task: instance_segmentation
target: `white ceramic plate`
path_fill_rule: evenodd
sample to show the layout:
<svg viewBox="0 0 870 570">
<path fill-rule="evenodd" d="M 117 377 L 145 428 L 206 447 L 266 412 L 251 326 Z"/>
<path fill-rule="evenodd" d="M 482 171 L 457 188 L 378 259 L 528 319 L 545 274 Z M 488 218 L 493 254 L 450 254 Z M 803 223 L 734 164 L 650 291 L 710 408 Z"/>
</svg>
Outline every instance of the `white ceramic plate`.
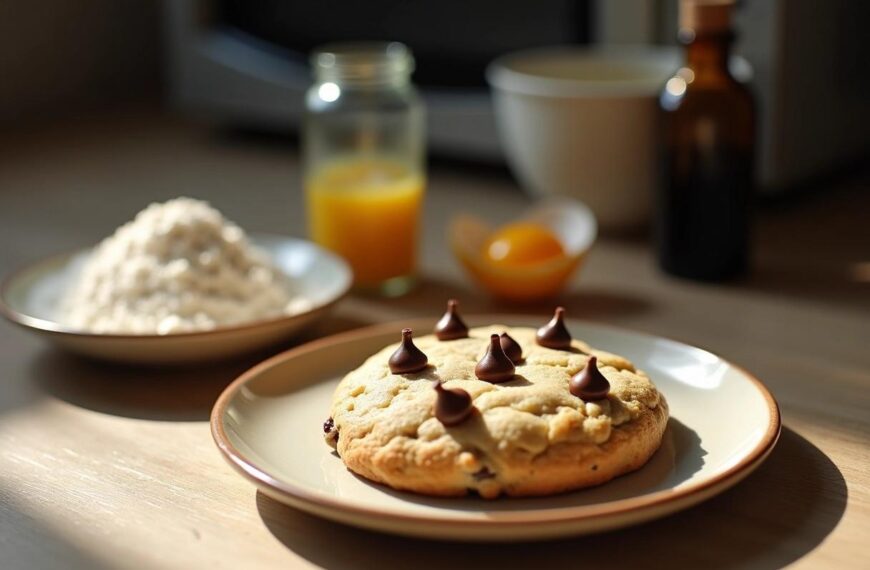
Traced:
<svg viewBox="0 0 870 570">
<path fill-rule="evenodd" d="M 657 518 L 705 500 L 740 481 L 766 458 L 781 432 L 778 406 L 762 383 L 743 370 L 706 351 L 666 339 L 576 321 L 568 323 L 573 335 L 598 348 L 624 355 L 651 376 L 669 401 L 672 417 L 661 448 L 643 469 L 596 488 L 544 498 L 483 500 L 475 497 L 452 499 L 432 498 L 392 490 L 354 476 L 323 441 L 321 427 L 328 414 L 332 392 L 340 378 L 377 350 L 396 340 L 399 329 L 408 325 L 421 333 L 431 330 L 434 319 L 380 325 L 319 340 L 278 355 L 245 373 L 225 390 L 212 411 L 211 426 L 216 443 L 228 461 L 264 493 L 291 506 L 343 523 L 400 534 L 459 540 L 529 540 L 602 531 Z M 539 325 L 546 321 L 500 315 L 467 319 L 473 324 Z"/>
<path fill-rule="evenodd" d="M 306 240 L 255 234 L 251 240 L 269 253 L 275 263 L 289 278 L 300 293 L 311 301 L 312 308 L 304 312 L 228 327 L 220 327 L 209 331 L 163 335 L 94 334 L 68 328 L 54 320 L 59 300 L 89 251 L 82 251 L 53 257 L 31 265 L 9 276 L 0 287 L 0 312 L 9 320 L 68 350 L 101 359 L 123 362 L 157 364 L 201 362 L 232 357 L 272 345 L 299 332 L 322 316 L 347 293 L 352 283 L 352 273 L 346 261 Z"/>
</svg>

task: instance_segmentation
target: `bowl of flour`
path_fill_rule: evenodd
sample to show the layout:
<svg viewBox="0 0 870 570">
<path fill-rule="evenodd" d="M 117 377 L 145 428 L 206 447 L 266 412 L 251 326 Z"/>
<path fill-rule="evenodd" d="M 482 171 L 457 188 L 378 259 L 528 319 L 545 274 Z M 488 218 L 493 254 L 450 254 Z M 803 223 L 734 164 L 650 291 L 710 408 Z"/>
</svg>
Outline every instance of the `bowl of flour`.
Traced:
<svg viewBox="0 0 870 570">
<path fill-rule="evenodd" d="M 275 344 L 292 336 L 319 319 L 349 290 L 353 277 L 347 264 L 339 257 L 306 240 L 266 235 L 249 235 L 207 203 L 186 197 L 150 205 L 92 249 L 52 258 L 19 271 L 5 281 L 0 292 L 0 310 L 10 320 L 45 336 L 68 349 L 91 356 L 117 361 L 160 364 L 198 362 L 231 357 Z"/>
</svg>

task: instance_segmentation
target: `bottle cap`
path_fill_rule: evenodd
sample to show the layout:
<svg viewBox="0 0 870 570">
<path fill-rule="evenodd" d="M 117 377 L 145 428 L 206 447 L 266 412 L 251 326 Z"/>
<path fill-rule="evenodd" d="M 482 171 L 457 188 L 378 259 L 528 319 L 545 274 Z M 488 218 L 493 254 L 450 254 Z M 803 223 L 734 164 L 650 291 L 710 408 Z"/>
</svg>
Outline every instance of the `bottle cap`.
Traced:
<svg viewBox="0 0 870 570">
<path fill-rule="evenodd" d="M 735 0 L 681 0 L 679 7 L 679 26 L 681 35 L 687 31 L 706 34 L 725 33 L 731 31 L 731 20 L 732 10 L 735 4 Z"/>
</svg>

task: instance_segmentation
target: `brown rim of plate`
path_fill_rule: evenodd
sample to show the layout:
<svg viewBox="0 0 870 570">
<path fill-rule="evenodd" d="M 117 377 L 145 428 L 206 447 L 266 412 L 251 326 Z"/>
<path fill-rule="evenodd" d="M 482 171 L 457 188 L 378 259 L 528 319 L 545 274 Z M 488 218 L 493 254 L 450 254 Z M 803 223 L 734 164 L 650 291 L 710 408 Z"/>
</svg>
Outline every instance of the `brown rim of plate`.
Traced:
<svg viewBox="0 0 870 570">
<path fill-rule="evenodd" d="M 435 319 L 410 319 L 373 325 L 318 339 L 278 354 L 254 366 L 228 385 L 218 398 L 211 412 L 210 423 L 212 436 L 223 456 L 233 467 L 252 482 L 266 485 L 299 501 L 334 511 L 343 511 L 365 516 L 375 516 L 396 521 L 409 521 L 470 526 L 509 526 L 533 523 L 563 523 L 619 514 L 640 509 L 648 509 L 659 505 L 693 497 L 730 480 L 744 471 L 755 467 L 768 455 L 778 440 L 781 430 L 781 416 L 778 404 L 766 386 L 751 373 L 714 353 L 677 340 L 593 322 L 587 322 L 596 327 L 657 339 L 705 351 L 743 373 L 753 384 L 767 403 L 770 421 L 765 433 L 760 441 L 741 461 L 715 476 L 677 491 L 664 490 L 640 496 L 599 504 L 572 507 L 568 510 L 528 510 L 521 513 L 500 512 L 497 519 L 471 520 L 447 516 L 415 516 L 384 509 L 357 507 L 332 498 L 313 494 L 295 485 L 285 483 L 274 478 L 235 448 L 227 437 L 222 420 L 229 403 L 240 389 L 253 377 L 285 360 L 342 342 L 395 331 L 399 327 L 421 328 L 433 323 Z M 468 315 L 467 321 L 487 320 L 492 323 L 511 322 L 510 315 Z M 568 323 L 583 322 L 568 318 Z"/>
<path fill-rule="evenodd" d="M 182 338 L 188 338 L 231 333 L 279 324 L 287 320 L 326 309 L 334 305 L 348 294 L 353 284 L 353 271 L 343 258 L 309 241 L 325 254 L 332 257 L 348 271 L 348 282 L 335 298 L 328 302 L 319 304 L 299 313 L 284 315 L 251 321 L 239 325 L 223 326 L 207 330 L 182 332 L 163 335 L 155 334 L 138 334 L 96 333 L 70 328 L 62 324 L 22 313 L 10 307 L 6 300 L 12 283 L 25 273 L 81 254 L 93 248 L 82 248 L 50 256 L 35 262 L 21 266 L 6 275 L 0 283 L 0 314 L 12 323 L 23 327 L 54 334 L 93 338 L 148 341 Z M 267 236 L 296 241 L 308 242 L 302 238 L 275 236 L 271 234 L 248 234 L 252 242 L 256 244 L 256 236 Z"/>
</svg>

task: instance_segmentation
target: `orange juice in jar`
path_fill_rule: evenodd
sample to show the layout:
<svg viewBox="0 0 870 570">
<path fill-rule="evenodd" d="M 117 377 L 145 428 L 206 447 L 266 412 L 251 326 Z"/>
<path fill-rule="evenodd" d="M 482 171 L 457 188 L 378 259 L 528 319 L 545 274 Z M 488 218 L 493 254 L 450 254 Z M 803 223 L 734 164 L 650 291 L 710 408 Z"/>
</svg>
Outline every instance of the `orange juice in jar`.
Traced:
<svg viewBox="0 0 870 570">
<path fill-rule="evenodd" d="M 425 182 L 423 104 L 410 81 L 413 59 L 408 48 L 398 43 L 363 42 L 327 45 L 319 49 L 312 58 L 316 82 L 307 92 L 305 126 L 303 141 L 309 230 L 313 240 L 343 256 L 354 269 L 356 288 L 392 296 L 408 291 L 414 282 L 417 244 Z"/>
<path fill-rule="evenodd" d="M 314 241 L 342 255 L 352 266 L 357 287 L 363 289 L 382 290 L 386 293 L 401 292 L 410 286 L 415 270 L 418 233 L 425 184 L 423 175 L 396 161 L 387 158 L 361 157 L 337 160 L 333 163 L 324 165 L 306 177 L 309 230 Z"/>
</svg>

